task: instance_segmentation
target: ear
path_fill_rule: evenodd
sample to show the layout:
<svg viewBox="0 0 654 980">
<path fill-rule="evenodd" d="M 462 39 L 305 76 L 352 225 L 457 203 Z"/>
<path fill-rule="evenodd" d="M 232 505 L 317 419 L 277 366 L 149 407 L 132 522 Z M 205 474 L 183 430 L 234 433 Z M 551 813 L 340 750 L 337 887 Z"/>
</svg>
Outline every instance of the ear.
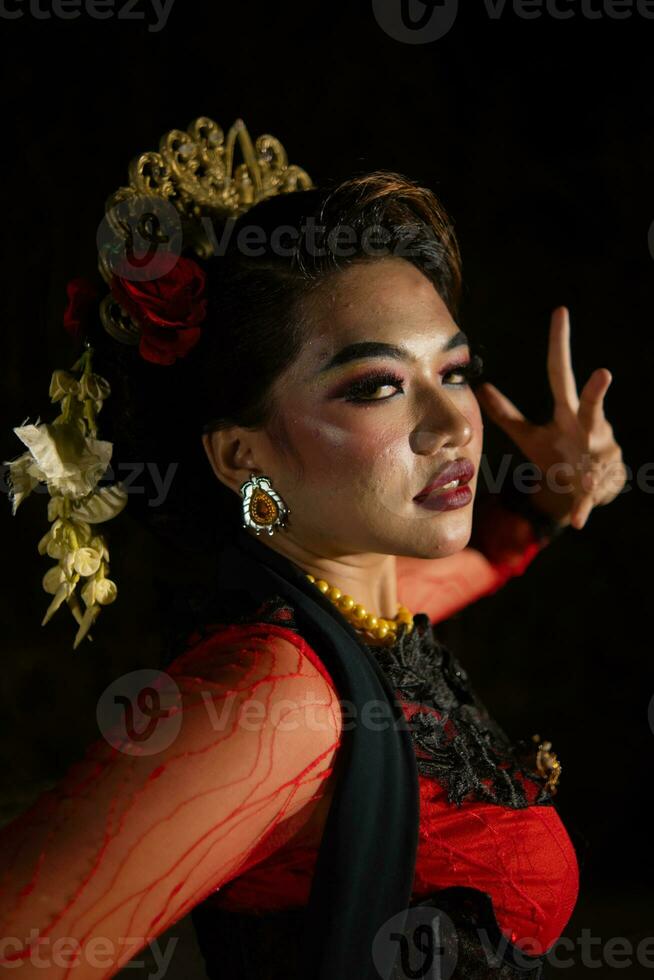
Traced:
<svg viewBox="0 0 654 980">
<path fill-rule="evenodd" d="M 263 472 L 257 464 L 251 433 L 239 427 L 234 426 L 202 434 L 202 443 L 216 477 L 224 484 L 238 494 L 240 487 L 253 473 Z"/>
<path fill-rule="evenodd" d="M 206 433 L 201 436 L 202 444 L 210 464 L 216 476 L 218 476 L 218 472 L 216 467 L 214 449 L 214 442 L 213 437 L 216 433 Z"/>
</svg>

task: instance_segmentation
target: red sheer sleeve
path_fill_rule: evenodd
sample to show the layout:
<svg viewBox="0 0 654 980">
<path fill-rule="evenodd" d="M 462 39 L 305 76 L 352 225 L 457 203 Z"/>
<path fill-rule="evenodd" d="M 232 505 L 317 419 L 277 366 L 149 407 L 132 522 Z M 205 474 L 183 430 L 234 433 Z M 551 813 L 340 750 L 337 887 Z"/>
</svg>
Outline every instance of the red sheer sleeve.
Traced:
<svg viewBox="0 0 654 980">
<path fill-rule="evenodd" d="M 125 740 L 120 748 L 103 738 L 89 747 L 82 761 L 74 764 L 55 788 L 47 791 L 25 812 L 0 830 L 0 963 L 20 977 L 111 977 L 146 945 L 213 892 L 266 854 L 266 843 L 281 822 L 292 817 L 295 826 L 306 803 L 319 797 L 336 757 L 341 731 L 340 706 L 329 678 L 304 653 L 306 646 L 300 637 L 292 641 L 278 627 L 256 624 L 246 628 L 222 627 L 183 654 L 162 673 L 168 690 L 176 692 L 164 723 L 174 725 L 172 739 L 164 733 L 157 752 Z"/>
<path fill-rule="evenodd" d="M 481 502 L 469 546 L 456 554 L 438 559 L 425 559 L 401 557 L 397 558 L 398 580 L 398 598 L 414 612 L 426 612 L 433 624 L 442 621 L 477 599 L 495 592 L 511 578 L 524 572 L 539 552 L 546 546 L 557 531 L 553 523 L 543 516 L 542 520 L 512 511 L 497 495 L 489 495 Z"/>
</svg>

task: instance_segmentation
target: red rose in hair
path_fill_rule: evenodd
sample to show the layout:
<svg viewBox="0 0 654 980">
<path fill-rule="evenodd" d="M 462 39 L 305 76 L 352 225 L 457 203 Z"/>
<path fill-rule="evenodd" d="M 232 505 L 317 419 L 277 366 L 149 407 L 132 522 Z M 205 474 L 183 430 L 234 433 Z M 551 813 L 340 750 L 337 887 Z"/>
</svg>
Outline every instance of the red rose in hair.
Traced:
<svg viewBox="0 0 654 980">
<path fill-rule="evenodd" d="M 75 341 L 81 337 L 87 326 L 90 312 L 98 296 L 98 291 L 92 281 L 80 276 L 69 281 L 66 286 L 68 301 L 63 318 L 63 326 Z"/>
<path fill-rule="evenodd" d="M 139 281 L 115 274 L 111 283 L 111 294 L 122 308 L 140 324 L 141 330 L 139 352 L 146 360 L 163 365 L 171 365 L 178 357 L 184 357 L 199 340 L 201 335 L 199 324 L 206 318 L 207 302 L 205 294 L 206 278 L 204 271 L 193 259 L 180 256 L 173 267 L 155 278 Z M 163 268 L 164 261 L 168 265 L 171 257 L 164 254 L 154 260 Z M 156 265 L 149 264 L 149 272 L 156 271 Z"/>
</svg>

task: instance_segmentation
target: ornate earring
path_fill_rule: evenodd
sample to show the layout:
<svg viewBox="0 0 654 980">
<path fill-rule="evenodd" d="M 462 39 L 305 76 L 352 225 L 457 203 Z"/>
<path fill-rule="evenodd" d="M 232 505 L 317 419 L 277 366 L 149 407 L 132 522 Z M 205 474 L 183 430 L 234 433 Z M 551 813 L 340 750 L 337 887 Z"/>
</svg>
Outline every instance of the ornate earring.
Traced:
<svg viewBox="0 0 654 980">
<path fill-rule="evenodd" d="M 250 480 L 245 481 L 240 487 L 240 491 L 243 496 L 242 511 L 244 521 L 243 528 L 249 527 L 256 531 L 257 536 L 264 530 L 271 536 L 276 528 L 287 529 L 286 518 L 290 511 L 280 496 L 273 488 L 269 477 L 263 475 L 259 476 L 251 474 Z"/>
</svg>

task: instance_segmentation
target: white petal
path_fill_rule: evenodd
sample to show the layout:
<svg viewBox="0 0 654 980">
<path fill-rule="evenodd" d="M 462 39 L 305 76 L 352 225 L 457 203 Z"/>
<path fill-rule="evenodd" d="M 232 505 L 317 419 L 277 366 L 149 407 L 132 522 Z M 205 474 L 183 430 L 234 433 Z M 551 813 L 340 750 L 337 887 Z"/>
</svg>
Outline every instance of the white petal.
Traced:
<svg viewBox="0 0 654 980">
<path fill-rule="evenodd" d="M 29 451 L 12 461 L 2 461 L 9 466 L 8 480 L 9 488 L 9 497 L 12 508 L 12 515 L 15 516 L 18 506 L 32 491 L 39 481 L 39 470 L 34 465 L 34 461 Z"/>
<path fill-rule="evenodd" d="M 103 537 L 100 535 L 96 535 L 89 541 L 89 546 L 97 550 L 101 553 L 103 559 L 107 562 L 109 561 L 109 552 Z"/>
<path fill-rule="evenodd" d="M 81 597 L 87 607 L 92 606 L 95 602 L 96 588 L 97 580 L 94 578 L 90 578 L 81 590 Z"/>
<path fill-rule="evenodd" d="M 39 554 L 43 555 L 46 554 L 46 549 L 49 542 L 51 538 L 51 528 L 43 536 L 38 543 L 37 547 Z"/>
<path fill-rule="evenodd" d="M 88 498 L 74 503 L 71 509 L 71 514 L 92 524 L 104 522 L 118 515 L 125 507 L 129 496 L 119 483 L 95 490 Z"/>
<path fill-rule="evenodd" d="M 65 536 L 65 530 L 66 526 L 65 521 L 61 518 L 57 518 L 52 525 L 51 529 L 51 533 L 53 537 L 57 540 L 63 540 Z"/>
<path fill-rule="evenodd" d="M 79 547 L 88 546 L 94 547 L 90 544 L 91 536 L 91 529 L 89 524 L 82 520 L 78 520 L 76 515 L 71 512 L 71 516 L 69 520 L 69 526 L 74 533 Z"/>
<path fill-rule="evenodd" d="M 45 550 L 48 555 L 53 558 L 60 559 L 64 557 L 70 548 L 67 539 L 66 526 L 63 520 L 58 518 L 53 524 L 50 530 L 50 536 L 45 546 Z"/>
<path fill-rule="evenodd" d="M 67 602 L 73 616 L 78 624 L 79 626 L 81 623 L 83 618 L 83 614 L 76 594 L 73 590 L 67 599 Z M 93 640 L 89 634 L 89 640 Z"/>
<path fill-rule="evenodd" d="M 74 563 L 73 567 L 77 573 L 83 576 L 94 575 L 100 566 L 101 558 L 101 554 L 93 549 L 88 547 L 84 547 L 77 550 L 75 553 Z"/>
<path fill-rule="evenodd" d="M 103 605 L 111 604 L 117 597 L 117 586 L 112 580 L 105 578 L 97 580 L 96 584 L 95 597 L 97 602 Z"/>
<path fill-rule="evenodd" d="M 69 549 L 67 542 L 58 541 L 52 538 L 48 542 L 46 548 L 46 552 L 49 557 L 56 559 L 64 559 Z"/>
<path fill-rule="evenodd" d="M 64 515 L 64 498 L 61 496 L 52 496 L 48 504 L 48 510 L 47 515 L 50 522 L 54 521 L 57 517 L 62 518 Z"/>
<path fill-rule="evenodd" d="M 73 649 L 76 649 L 79 644 L 85 636 L 100 612 L 102 607 L 99 605 L 94 605 L 86 609 L 82 621 L 78 630 L 73 645 Z"/>
<path fill-rule="evenodd" d="M 58 564 L 48 570 L 43 577 L 42 581 L 43 589 L 48 593 L 54 595 L 57 593 L 60 586 L 65 580 L 65 573 L 60 564 Z"/>
<path fill-rule="evenodd" d="M 91 492 L 108 467 L 111 457 L 113 446 L 111 442 L 85 437 L 75 423 L 47 424 L 17 427 L 13 430 L 28 447 L 50 488 L 62 494 L 75 498 L 83 497 Z"/>
<path fill-rule="evenodd" d="M 79 396 L 82 400 L 86 398 L 101 402 L 111 394 L 111 388 L 109 382 L 101 376 L 93 372 L 82 377 L 80 384 Z"/>
<path fill-rule="evenodd" d="M 76 551 L 74 550 L 68 550 L 61 560 L 64 572 L 67 578 L 72 578 L 74 571 L 74 566 Z"/>
<path fill-rule="evenodd" d="M 52 373 L 49 392 L 52 403 L 58 401 L 66 394 L 76 394 L 79 390 L 79 383 L 71 373 L 61 369 L 57 369 Z"/>
<path fill-rule="evenodd" d="M 69 583 L 63 582 L 60 586 L 52 601 L 49 606 L 43 619 L 41 625 L 45 625 L 56 611 L 67 596 L 70 588 Z"/>
</svg>

